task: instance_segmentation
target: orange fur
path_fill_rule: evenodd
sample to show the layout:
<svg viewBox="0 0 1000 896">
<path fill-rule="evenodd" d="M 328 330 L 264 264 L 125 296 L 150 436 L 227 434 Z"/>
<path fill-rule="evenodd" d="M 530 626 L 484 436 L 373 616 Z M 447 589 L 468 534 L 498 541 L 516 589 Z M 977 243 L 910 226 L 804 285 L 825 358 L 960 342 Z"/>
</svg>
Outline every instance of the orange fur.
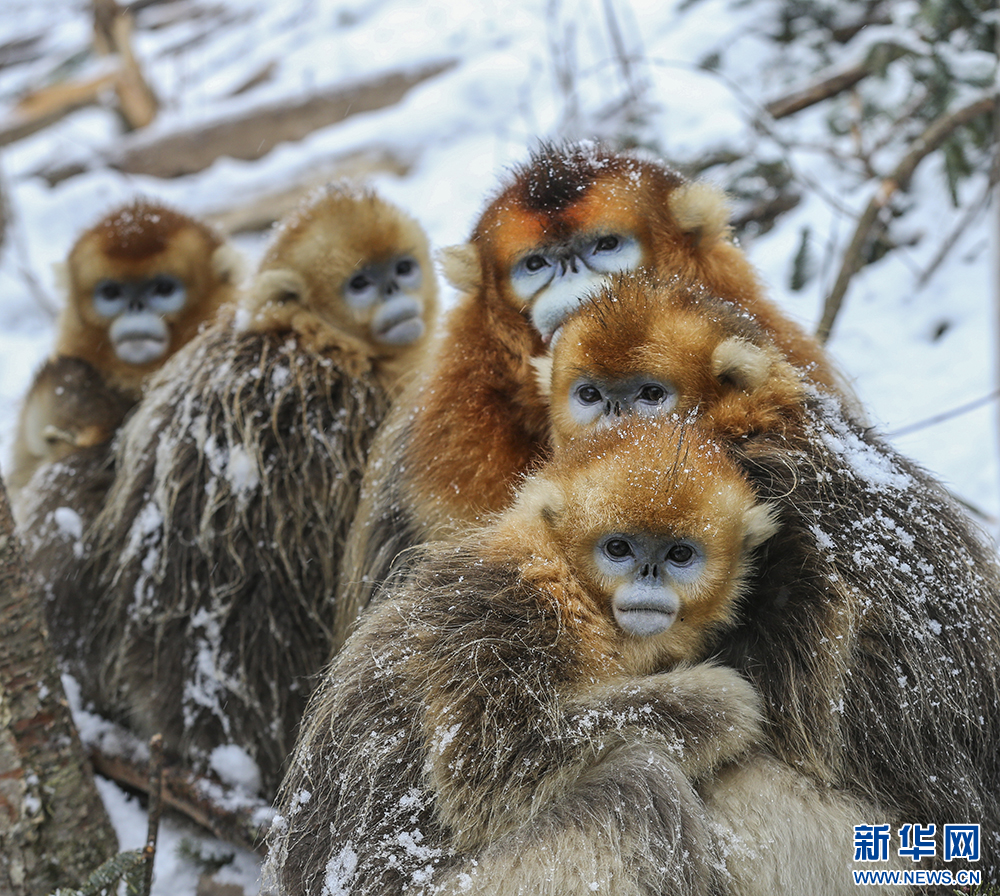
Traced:
<svg viewBox="0 0 1000 896">
<path fill-rule="evenodd" d="M 726 213 L 724 196 L 708 185 L 689 185 L 675 171 L 643 158 L 586 147 L 543 151 L 532 163 L 519 170 L 483 213 L 470 241 L 478 257 L 480 276 L 478 289 L 466 295 L 449 318 L 442 351 L 428 377 L 413 427 L 411 475 L 422 518 L 473 520 L 483 511 L 505 507 L 520 476 L 547 455 L 544 400 L 536 388 L 529 361 L 543 352 L 543 343 L 524 313 L 524 303 L 510 288 L 511 265 L 533 249 L 579 232 L 625 231 L 637 237 L 643 249 L 643 264 L 663 277 L 695 281 L 707 291 L 749 311 L 782 351 L 811 378 L 833 386 L 835 377 L 819 346 L 764 298 L 756 273 L 719 221 Z"/>
<path fill-rule="evenodd" d="M 202 325 L 213 318 L 219 307 L 235 298 L 237 270 L 229 248 L 218 234 L 202 222 L 150 200 L 139 200 L 116 209 L 79 237 L 70 253 L 67 264 L 68 299 L 59 320 L 53 357 L 66 356 L 84 359 L 105 376 L 111 386 L 138 398 L 149 375 L 161 367 L 167 358 L 196 335 Z M 94 287 L 102 278 L 141 279 L 157 274 L 171 274 L 185 284 L 189 299 L 181 311 L 163 316 L 170 326 L 171 338 L 166 356 L 148 364 L 131 365 L 116 357 L 108 335 L 109 322 L 95 313 L 91 299 Z"/>
<path fill-rule="evenodd" d="M 672 412 L 684 415 L 696 412 L 702 424 L 717 437 L 734 440 L 763 432 L 781 432 L 803 414 L 803 376 L 769 340 L 766 333 L 737 308 L 706 293 L 700 286 L 675 279 L 664 284 L 642 275 L 620 275 L 567 321 L 551 355 L 551 369 L 540 364 L 540 377 L 550 376 L 553 443 L 558 449 L 579 436 L 587 436 L 590 430 L 574 420 L 569 411 L 569 393 L 576 379 L 585 374 L 607 380 L 621 380 L 641 374 L 672 384 L 678 392 Z"/>
</svg>

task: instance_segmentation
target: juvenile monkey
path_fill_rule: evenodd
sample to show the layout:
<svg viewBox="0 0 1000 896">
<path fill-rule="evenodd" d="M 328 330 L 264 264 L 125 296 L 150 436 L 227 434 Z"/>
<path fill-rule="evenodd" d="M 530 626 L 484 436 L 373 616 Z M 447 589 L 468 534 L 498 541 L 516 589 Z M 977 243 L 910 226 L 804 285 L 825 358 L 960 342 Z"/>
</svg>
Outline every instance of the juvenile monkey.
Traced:
<svg viewBox="0 0 1000 896">
<path fill-rule="evenodd" d="M 236 251 L 206 224 L 158 203 L 141 199 L 114 210 L 78 237 L 63 268 L 67 299 L 59 318 L 54 350 L 31 384 L 20 415 L 8 483 L 16 493 L 27 484 L 38 467 L 61 459 L 74 450 L 108 441 L 139 396 L 148 377 L 213 318 L 220 307 L 233 300 L 242 263 Z"/>
<path fill-rule="evenodd" d="M 415 221 L 368 190 L 333 186 L 318 193 L 280 226 L 249 289 L 236 308 L 179 352 L 158 375 L 116 442 L 114 485 L 85 539 L 91 559 L 83 571 L 88 621 L 61 638 L 87 701 L 144 736 L 162 731 L 168 751 L 199 769 L 210 763 L 213 749 L 227 743 L 242 747 L 259 765 L 262 793 L 273 794 L 315 675 L 339 644 L 347 628 L 333 598 L 345 531 L 353 515 L 368 448 L 401 377 L 425 350 L 436 312 L 436 283 L 425 235 Z M 81 600 L 78 586 L 61 590 L 59 608 Z"/>
<path fill-rule="evenodd" d="M 750 571 L 751 554 L 776 531 L 769 506 L 759 503 L 736 466 L 693 426 L 631 422 L 565 452 L 524 485 L 513 507 L 486 528 L 457 543 L 426 546 L 411 576 L 370 611 L 332 665 L 311 703 L 280 796 L 265 877 L 284 896 L 328 891 L 361 894 L 419 892 L 698 894 L 716 892 L 717 857 L 691 781 L 746 753 L 759 737 L 756 696 L 741 677 L 716 665 L 700 663 L 716 635 L 730 624 Z"/>
<path fill-rule="evenodd" d="M 134 403 L 130 396 L 111 387 L 100 373 L 87 362 L 77 358 L 61 356 L 47 362 L 36 376 L 20 410 L 10 483 L 13 488 L 23 488 L 40 465 L 62 460 L 74 451 L 103 444 L 110 440 Z"/>
<path fill-rule="evenodd" d="M 714 645 L 715 659 L 745 674 L 764 698 L 767 740 L 792 788 L 821 787 L 799 826 L 813 845 L 831 842 L 823 820 L 836 815 L 841 836 L 867 800 L 872 816 L 894 823 L 981 823 L 984 871 L 993 879 L 1000 873 L 1000 678 L 995 658 L 1000 645 L 1000 573 L 994 552 L 934 478 L 901 456 L 878 435 L 857 421 L 833 395 L 819 391 L 782 363 L 725 305 L 652 280 L 621 278 L 568 320 L 552 353 L 552 416 L 556 445 L 574 445 L 632 418 L 691 412 L 723 444 L 760 496 L 776 509 L 782 530 L 764 546 L 735 624 Z M 710 804 L 731 823 L 751 828 L 747 842 L 776 842 L 789 830 L 779 811 L 753 816 L 753 790 L 777 773 L 749 765 L 706 785 Z M 789 862 L 780 871 L 795 892 L 840 892 L 850 884 L 837 870 L 819 889 L 794 875 L 808 873 L 804 863 Z M 842 858 L 828 853 L 825 868 L 840 869 Z M 824 850 L 812 846 L 813 866 L 821 866 Z M 760 861 L 746 863 L 746 873 L 760 872 Z"/>
<path fill-rule="evenodd" d="M 444 271 L 464 294 L 447 318 L 441 347 L 387 422 L 372 457 L 358 517 L 345 554 L 343 602 L 362 609 L 404 548 L 433 538 L 446 537 L 507 506 L 521 477 L 546 458 L 550 449 L 548 406 L 536 383 L 533 365 L 573 310 L 613 273 L 644 268 L 665 279 L 677 276 L 700 282 L 708 292 L 731 302 L 751 316 L 807 378 L 836 389 L 836 376 L 821 347 L 767 301 L 751 264 L 729 238 L 725 197 L 708 184 L 690 183 L 665 166 L 638 154 L 613 152 L 591 144 L 545 146 L 509 177 L 484 211 L 467 245 L 448 252 Z"/>
<path fill-rule="evenodd" d="M 618 275 L 568 318 L 549 354 L 535 362 L 541 390 L 549 395 L 553 446 L 557 451 L 576 439 L 589 437 L 595 429 L 611 426 L 631 415 L 653 418 L 664 415 L 697 416 L 703 427 L 724 440 L 735 440 L 763 432 L 779 432 L 801 420 L 807 385 L 802 374 L 772 342 L 762 328 L 733 305 L 710 294 L 699 283 L 674 278 L 664 282 L 645 274 Z"/>
</svg>

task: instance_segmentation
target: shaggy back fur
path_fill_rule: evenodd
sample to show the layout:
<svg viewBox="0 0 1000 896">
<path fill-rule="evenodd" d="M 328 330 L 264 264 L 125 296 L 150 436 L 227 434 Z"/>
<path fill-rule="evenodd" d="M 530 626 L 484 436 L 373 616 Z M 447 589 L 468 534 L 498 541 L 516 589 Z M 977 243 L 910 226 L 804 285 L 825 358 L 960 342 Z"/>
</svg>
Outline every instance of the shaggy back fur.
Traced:
<svg viewBox="0 0 1000 896">
<path fill-rule="evenodd" d="M 770 741 L 783 760 L 820 780 L 880 804 L 889 820 L 982 824 L 983 875 L 994 880 L 1000 872 L 1000 575 L 995 553 L 937 481 L 845 414 L 837 402 L 816 392 L 806 402 L 804 424 L 798 431 L 733 444 L 734 454 L 762 498 L 776 506 L 782 531 L 764 547 L 739 625 L 718 643 L 717 659 L 744 672 L 764 695 Z"/>
<path fill-rule="evenodd" d="M 322 356 L 303 350 L 294 332 L 241 333 L 229 323 L 206 332 L 168 365 L 120 436 L 115 484 L 94 527 L 92 569 L 96 571 L 98 598 L 82 663 L 83 691 L 101 710 L 126 721 L 141 733 L 164 732 L 167 746 L 202 766 L 212 747 L 229 742 L 243 746 L 259 765 L 266 793 L 276 785 L 315 675 L 339 643 L 351 620 L 340 619 L 333 596 L 344 538 L 373 434 L 388 406 L 387 396 L 351 353 L 346 359 L 332 347 Z"/>
</svg>

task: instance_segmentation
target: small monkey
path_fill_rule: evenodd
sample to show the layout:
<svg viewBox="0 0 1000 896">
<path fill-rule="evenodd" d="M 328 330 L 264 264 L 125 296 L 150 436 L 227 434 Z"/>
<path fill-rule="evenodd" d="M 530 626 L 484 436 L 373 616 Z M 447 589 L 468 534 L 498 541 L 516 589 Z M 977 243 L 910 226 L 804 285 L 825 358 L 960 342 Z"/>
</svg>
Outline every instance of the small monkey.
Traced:
<svg viewBox="0 0 1000 896">
<path fill-rule="evenodd" d="M 488 892 L 492 893 L 705 894 L 716 891 L 718 861 L 692 781 L 747 753 L 759 737 L 756 696 L 739 675 L 703 661 L 714 638 L 731 624 L 748 577 L 753 552 L 775 532 L 775 521 L 722 449 L 691 426 L 634 421 L 570 448 L 526 482 L 513 506 L 489 526 L 456 543 L 426 546 L 411 574 L 374 606 L 333 663 L 310 705 L 278 802 L 265 877 L 284 896 L 328 891 L 361 894 Z"/>
<path fill-rule="evenodd" d="M 426 236 L 416 221 L 369 190 L 336 185 L 318 192 L 279 226 L 254 279 L 233 309 L 166 363 L 115 441 L 113 486 L 85 538 L 89 559 L 82 573 L 87 589 L 65 587 L 58 602 L 85 601 L 90 618 L 66 650 L 85 699 L 143 736 L 161 731 L 171 755 L 201 770 L 211 763 L 212 750 L 227 743 L 241 747 L 258 764 L 263 795 L 272 796 L 315 676 L 341 641 L 353 617 L 343 617 L 333 599 L 340 558 L 372 437 L 408 367 L 419 362 L 431 338 L 437 307 L 437 287 Z"/>
<path fill-rule="evenodd" d="M 25 486 L 38 466 L 62 460 L 76 450 L 103 444 L 110 440 L 134 403 L 129 396 L 109 386 L 102 375 L 87 362 L 75 357 L 61 356 L 47 362 L 37 374 L 21 408 L 18 425 L 18 437 L 15 441 L 11 485 L 16 488 Z"/>
<path fill-rule="evenodd" d="M 59 318 L 54 350 L 31 384 L 20 415 L 9 482 L 16 494 L 27 484 L 39 466 L 64 458 L 70 451 L 109 440 L 130 408 L 140 397 L 147 378 L 234 297 L 242 264 L 237 252 L 206 224 L 151 200 L 140 199 L 112 211 L 77 239 L 62 270 L 68 297 Z"/>
<path fill-rule="evenodd" d="M 694 415 L 715 437 L 730 441 L 763 432 L 778 432 L 801 418 L 806 387 L 802 371 L 791 364 L 757 323 L 730 303 L 711 295 L 698 283 L 687 283 L 678 277 L 662 282 L 646 274 L 616 276 L 568 319 L 549 354 L 535 362 L 541 389 L 549 395 L 553 445 L 557 451 L 573 440 L 587 437 L 596 429 L 610 426 L 629 416 Z"/>
</svg>

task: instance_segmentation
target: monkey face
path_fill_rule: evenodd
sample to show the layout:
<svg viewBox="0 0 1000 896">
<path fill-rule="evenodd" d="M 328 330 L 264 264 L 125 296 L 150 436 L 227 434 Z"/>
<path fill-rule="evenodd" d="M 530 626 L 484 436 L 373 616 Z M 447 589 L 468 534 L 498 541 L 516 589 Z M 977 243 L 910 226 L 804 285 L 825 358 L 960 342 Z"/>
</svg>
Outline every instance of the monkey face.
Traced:
<svg viewBox="0 0 1000 896">
<path fill-rule="evenodd" d="M 599 539 L 593 549 L 594 564 L 609 583 L 615 583 L 610 593 L 611 608 L 615 621 L 624 632 L 639 637 L 651 637 L 667 631 L 675 621 L 680 610 L 685 586 L 692 584 L 705 572 L 705 546 L 694 540 L 642 533 L 613 532 Z"/>
<path fill-rule="evenodd" d="M 595 371 L 582 373 L 571 382 L 563 400 L 570 419 L 583 430 L 588 430 L 612 425 L 626 416 L 632 415 L 652 417 L 671 412 L 677 405 L 679 397 L 676 385 L 653 374 L 626 375 L 619 378 L 604 376 Z"/>
<path fill-rule="evenodd" d="M 779 425 L 783 415 L 800 406 L 801 381 L 795 370 L 748 317 L 730 304 L 705 294 L 697 285 L 675 280 L 665 284 L 645 275 L 622 275 L 615 278 L 567 320 L 550 356 L 551 371 L 541 362 L 538 367 L 543 389 L 549 390 L 554 444 L 558 447 L 629 418 L 696 414 L 720 435 L 741 436 Z"/>
<path fill-rule="evenodd" d="M 509 277 L 512 293 L 529 309 L 532 323 L 547 344 L 569 314 L 580 305 L 586 296 L 601 286 L 610 274 L 637 268 L 642 263 L 643 251 L 636 237 L 628 233 L 602 228 L 566 240 L 532 247 L 511 266 Z"/>
<path fill-rule="evenodd" d="M 511 514 L 519 532 L 539 531 L 531 519 L 540 520 L 591 598 L 592 610 L 605 617 L 616 633 L 624 666 L 635 671 L 682 659 L 695 659 L 713 631 L 733 618 L 736 600 L 743 590 L 752 550 L 777 531 L 770 506 L 759 503 L 749 482 L 720 444 L 700 425 L 670 418 L 654 421 L 632 418 L 558 451 L 550 464 L 523 489 Z"/>
<path fill-rule="evenodd" d="M 380 262 L 373 262 L 356 269 L 343 285 L 343 294 L 347 306 L 368 323 L 371 339 L 377 343 L 388 346 L 404 346 L 414 343 L 424 335 L 425 325 L 423 318 L 424 304 L 421 291 L 424 275 L 420 262 L 413 254 L 405 253 Z"/>
<path fill-rule="evenodd" d="M 261 330 L 289 327 L 302 328 L 304 318 L 293 324 L 292 320 L 302 312 L 313 318 L 320 331 L 345 333 L 362 343 L 368 357 L 381 359 L 388 364 L 418 354 L 437 312 L 437 285 L 427 237 L 417 222 L 368 189 L 331 183 L 286 218 L 278 227 L 276 238 L 265 254 L 254 282 L 241 304 L 252 314 L 252 327 Z"/>
<path fill-rule="evenodd" d="M 170 344 L 170 329 L 166 320 L 166 315 L 176 315 L 184 309 L 187 301 L 187 291 L 183 282 L 171 273 L 159 272 L 145 278 L 133 279 L 101 278 L 90 293 L 94 312 L 107 328 L 115 354 L 125 363 L 140 366 L 158 361 L 166 355 Z"/>
<path fill-rule="evenodd" d="M 558 148 L 545 148 L 529 162 L 485 211 L 473 235 L 479 268 L 485 284 L 492 284 L 504 300 L 528 317 L 544 343 L 550 342 L 567 316 L 615 273 L 634 270 L 653 261 L 653 220 L 644 210 L 644 199 L 654 167 L 628 155 L 612 153 L 591 145 L 583 144 Z M 657 189 L 668 189 L 676 176 L 657 170 L 664 184 L 656 183 Z"/>
</svg>

